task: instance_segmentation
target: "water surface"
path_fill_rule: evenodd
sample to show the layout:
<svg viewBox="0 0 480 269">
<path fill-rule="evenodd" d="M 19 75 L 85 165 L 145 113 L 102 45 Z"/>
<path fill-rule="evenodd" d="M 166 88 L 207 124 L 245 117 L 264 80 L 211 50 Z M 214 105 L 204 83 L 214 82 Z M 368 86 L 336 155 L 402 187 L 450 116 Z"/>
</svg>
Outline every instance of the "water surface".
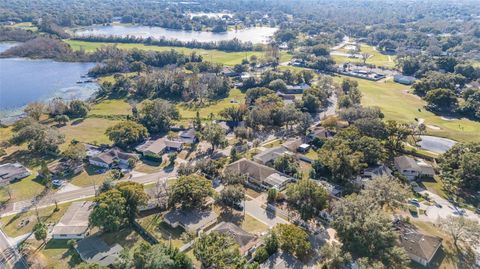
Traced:
<svg viewBox="0 0 480 269">
<path fill-rule="evenodd" d="M 81 63 L 59 62 L 51 60 L 33 60 L 22 58 L 6 58 L 0 60 L 0 119 L 20 115 L 23 107 L 30 102 L 39 101 L 45 101 L 54 97 L 61 97 L 66 100 L 79 99 L 86 99 L 90 97 L 99 86 L 94 82 L 77 84 L 77 82 L 83 82 L 89 79 L 81 77 L 86 75 L 89 69 L 93 67 L 95 63 Z M 11 44 L 0 43 L 0 52 L 12 46 Z"/>
<path fill-rule="evenodd" d="M 79 36 L 122 36 L 120 37 L 132 36 L 142 38 L 146 38 L 151 37 L 157 39 L 161 38 L 174 40 L 174 39 L 185 42 L 191 41 L 206 42 L 215 42 L 229 40 L 236 38 L 243 42 L 251 42 L 255 44 L 260 43 L 267 43 L 277 29 L 272 27 L 252 27 L 238 30 L 234 30 L 218 33 L 203 31 L 190 31 L 169 29 L 160 27 L 153 27 L 137 25 L 96 25 L 74 30 L 74 35 Z"/>
</svg>

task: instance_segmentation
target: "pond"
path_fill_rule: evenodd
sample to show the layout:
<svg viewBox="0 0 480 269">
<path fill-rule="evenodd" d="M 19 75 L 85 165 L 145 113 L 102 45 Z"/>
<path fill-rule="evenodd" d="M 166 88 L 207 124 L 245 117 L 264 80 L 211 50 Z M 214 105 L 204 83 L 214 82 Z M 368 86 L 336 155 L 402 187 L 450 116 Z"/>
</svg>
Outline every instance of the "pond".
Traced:
<svg viewBox="0 0 480 269">
<path fill-rule="evenodd" d="M 97 25 L 73 30 L 75 36 L 122 36 L 120 37 L 132 36 L 142 38 L 146 38 L 151 37 L 157 39 L 161 38 L 174 40 L 175 39 L 184 42 L 194 41 L 195 40 L 199 42 L 215 42 L 229 40 L 236 38 L 243 42 L 252 42 L 253 44 L 262 43 L 267 43 L 272 36 L 276 32 L 277 28 L 271 27 L 253 27 L 237 30 L 233 30 L 221 33 L 217 33 L 204 31 L 191 31 L 170 29 L 159 27 L 155 27 L 136 25 Z"/>
<path fill-rule="evenodd" d="M 431 136 L 422 135 L 421 137 L 420 135 L 421 141 L 416 144 L 422 148 L 422 149 L 437 153 L 444 153 L 449 149 L 457 142 L 446 138 Z"/>
<path fill-rule="evenodd" d="M 98 86 L 95 82 L 85 82 L 91 80 L 85 76 L 90 68 L 94 67 L 94 63 L 82 63 L 58 62 L 51 60 L 33 60 L 22 58 L 5 58 L 0 60 L 0 118 L 6 123 L 22 113 L 22 109 L 26 104 L 36 101 L 44 101 L 54 97 L 61 97 L 66 100 L 79 99 L 87 99 L 95 92 Z M 10 44 L 0 43 L 0 52 L 15 44 Z"/>
</svg>

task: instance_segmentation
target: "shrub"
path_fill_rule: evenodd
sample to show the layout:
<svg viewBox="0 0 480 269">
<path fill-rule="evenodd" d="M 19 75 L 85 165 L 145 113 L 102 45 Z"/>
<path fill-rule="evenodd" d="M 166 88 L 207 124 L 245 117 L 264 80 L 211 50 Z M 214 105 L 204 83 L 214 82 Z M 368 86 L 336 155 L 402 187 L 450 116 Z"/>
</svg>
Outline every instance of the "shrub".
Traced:
<svg viewBox="0 0 480 269">
<path fill-rule="evenodd" d="M 265 247 L 263 246 L 259 246 L 261 247 L 258 247 L 255 253 L 254 257 L 254 261 L 259 262 L 257 263 L 262 263 L 266 261 L 269 257 L 270 256 L 267 251 Z"/>
</svg>

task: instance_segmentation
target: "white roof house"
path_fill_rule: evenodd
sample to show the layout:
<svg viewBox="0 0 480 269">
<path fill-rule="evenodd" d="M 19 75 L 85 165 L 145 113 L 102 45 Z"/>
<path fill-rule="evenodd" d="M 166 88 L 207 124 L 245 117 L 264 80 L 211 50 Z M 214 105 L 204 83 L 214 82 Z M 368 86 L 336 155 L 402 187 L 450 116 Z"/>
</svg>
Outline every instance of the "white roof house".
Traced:
<svg viewBox="0 0 480 269">
<path fill-rule="evenodd" d="M 85 238 L 88 232 L 89 226 L 89 215 L 93 209 L 94 203 L 90 201 L 86 201 L 82 202 L 73 202 L 57 224 L 53 227 L 52 236 L 55 239 L 80 239 Z"/>
<path fill-rule="evenodd" d="M 19 163 L 8 163 L 0 165 L 0 185 L 4 185 L 9 183 L 13 181 L 21 179 L 31 175 L 31 173 L 29 170 Z"/>
<path fill-rule="evenodd" d="M 288 183 L 292 181 L 292 178 L 286 175 L 278 173 L 273 173 L 264 179 L 263 184 L 265 187 L 270 188 L 275 188 L 279 190 L 283 190 L 285 188 Z"/>
</svg>

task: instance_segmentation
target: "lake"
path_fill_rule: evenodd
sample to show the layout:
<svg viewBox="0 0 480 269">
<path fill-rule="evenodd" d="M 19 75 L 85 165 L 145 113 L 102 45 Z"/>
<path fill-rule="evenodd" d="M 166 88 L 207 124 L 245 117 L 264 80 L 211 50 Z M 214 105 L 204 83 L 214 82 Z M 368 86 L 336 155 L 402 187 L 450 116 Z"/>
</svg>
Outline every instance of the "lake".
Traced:
<svg viewBox="0 0 480 269">
<path fill-rule="evenodd" d="M 84 81 L 88 78 L 81 78 L 96 64 L 92 63 L 80 63 L 58 62 L 51 60 L 33 60 L 22 58 L 6 58 L 0 60 L 0 119 L 6 120 L 10 117 L 14 117 L 20 115 L 24 106 L 30 102 L 39 101 L 45 101 L 54 97 L 61 97 L 66 100 L 79 99 L 87 99 L 95 92 L 98 87 L 97 83 L 87 83 L 77 84 L 77 81 Z M 0 43 L 0 52 L 14 45 L 10 43 Z"/>
<path fill-rule="evenodd" d="M 122 36 L 120 37 L 132 36 L 142 38 L 146 38 L 151 37 L 157 39 L 163 38 L 168 39 L 174 39 L 185 42 L 191 41 L 195 40 L 199 42 L 215 42 L 229 40 L 236 38 L 243 42 L 251 42 L 255 44 L 260 43 L 267 43 L 272 36 L 276 32 L 277 28 L 269 27 L 253 27 L 237 30 L 233 30 L 221 33 L 217 33 L 204 31 L 190 31 L 169 29 L 160 27 L 155 27 L 136 25 L 110 25 L 106 26 L 102 25 L 96 25 L 74 30 L 73 31 L 75 36 Z"/>
</svg>

